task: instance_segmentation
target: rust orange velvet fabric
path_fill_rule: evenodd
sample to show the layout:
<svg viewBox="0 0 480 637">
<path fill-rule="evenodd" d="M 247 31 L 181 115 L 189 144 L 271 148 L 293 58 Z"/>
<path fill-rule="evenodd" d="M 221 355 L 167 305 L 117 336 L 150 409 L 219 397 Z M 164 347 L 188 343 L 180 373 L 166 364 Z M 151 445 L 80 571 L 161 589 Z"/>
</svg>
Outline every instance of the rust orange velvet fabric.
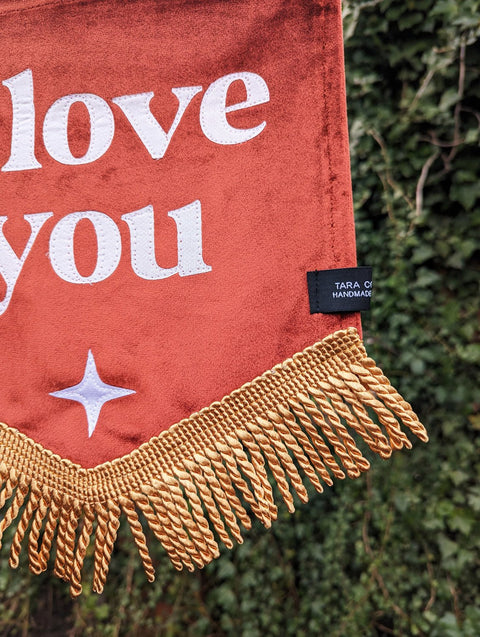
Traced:
<svg viewBox="0 0 480 637">
<path fill-rule="evenodd" d="M 0 166 L 1 215 L 5 240 L 20 259 L 32 231 L 24 215 L 53 213 L 42 225 L 20 271 L 8 306 L 0 316 L 0 419 L 61 456 L 88 468 L 120 456 L 334 331 L 349 326 L 360 327 L 359 315 L 310 315 L 305 272 L 356 265 L 346 120 L 340 0 L 91 0 L 87 2 L 0 2 Z M 78 283 L 64 280 L 52 266 L 52 232 L 68 214 L 96 210 L 114 223 L 121 238 L 121 253 L 116 270 L 98 282 Z M 113 115 L 114 133 L 109 147 L 96 159 L 79 165 L 59 162 L 48 148 L 56 134 L 44 130 L 48 111 L 62 96 L 97 95 Z M 122 215 L 153 206 L 155 261 L 164 268 L 173 268 L 178 261 L 177 228 L 169 213 L 197 201 L 201 204 L 202 258 L 210 271 L 151 280 L 137 276 L 132 266 L 132 236 Z M 210 140 L 202 128 L 201 113 L 207 91 L 220 78 L 241 74 L 228 88 L 225 109 L 248 101 L 248 88 L 241 77 L 260 77 L 268 88 L 269 101 L 225 112 L 229 131 L 264 128 L 250 140 L 227 144 Z M 201 87 L 188 104 L 162 158 L 153 158 L 114 98 L 154 92 L 150 105 L 152 117 L 168 132 L 180 104 L 172 89 L 180 87 Z M 93 352 L 99 377 L 107 384 L 136 392 L 103 405 L 93 434 L 89 436 L 85 408 L 79 403 L 50 395 L 82 381 L 89 351 Z M 16 138 L 26 157 L 32 148 L 39 167 L 4 171 L 12 154 L 12 131 L 15 119 L 11 79 L 28 70 L 33 83 L 34 139 Z M 78 273 L 88 279 L 97 264 L 100 241 L 91 223 L 84 218 L 75 228 L 72 251 Z M 67 126 L 68 147 L 73 157 L 85 156 L 92 144 L 92 122 L 86 105 L 72 97 Z M 0 277 L 0 300 L 6 296 L 8 284 Z"/>
</svg>

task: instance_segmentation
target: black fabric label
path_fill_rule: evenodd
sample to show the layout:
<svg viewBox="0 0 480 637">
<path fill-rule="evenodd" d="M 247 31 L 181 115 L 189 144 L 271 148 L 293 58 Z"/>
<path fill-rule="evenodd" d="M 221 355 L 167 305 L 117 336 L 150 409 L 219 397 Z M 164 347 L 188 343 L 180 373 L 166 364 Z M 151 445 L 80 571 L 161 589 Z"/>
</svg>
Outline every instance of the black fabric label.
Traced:
<svg viewBox="0 0 480 637">
<path fill-rule="evenodd" d="M 368 266 L 307 272 L 307 279 L 310 307 L 310 313 L 330 313 L 353 312 L 369 310 L 372 290 L 372 268 Z"/>
</svg>

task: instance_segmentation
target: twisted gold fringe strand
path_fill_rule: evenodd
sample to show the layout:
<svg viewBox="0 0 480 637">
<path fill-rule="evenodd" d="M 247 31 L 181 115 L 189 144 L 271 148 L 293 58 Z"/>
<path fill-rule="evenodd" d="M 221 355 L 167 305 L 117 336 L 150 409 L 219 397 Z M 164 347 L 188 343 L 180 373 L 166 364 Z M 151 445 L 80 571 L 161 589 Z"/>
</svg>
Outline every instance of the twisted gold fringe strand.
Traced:
<svg viewBox="0 0 480 637">
<path fill-rule="evenodd" d="M 82 593 L 82 569 L 91 539 L 95 536 L 93 590 L 100 593 L 104 587 L 122 513 L 127 520 L 148 580 L 154 581 L 155 573 L 141 520 L 147 525 L 163 546 L 176 569 L 202 567 L 219 555 L 219 541 L 228 547 L 242 540 L 240 525 L 249 530 L 253 514 L 268 528 L 278 515 L 266 467 L 268 466 L 287 508 L 294 512 L 294 494 L 305 503 L 309 498 L 301 477 L 305 475 L 319 493 L 336 478 L 357 477 L 370 466 L 358 446 L 359 439 L 383 458 L 388 458 L 394 449 L 412 448 L 401 424 L 426 443 L 428 435 L 409 406 L 366 353 L 355 329 L 351 328 L 332 335 L 281 364 L 217 402 L 173 426 L 123 458 L 87 470 L 57 456 L 9 426 L 0 423 L 0 508 L 5 512 L 0 524 L 0 546 L 4 532 L 20 515 L 10 548 L 10 565 L 17 568 L 23 540 L 27 535 L 27 552 L 31 571 L 36 574 L 46 570 L 52 547 L 55 551 L 54 574 L 69 583 L 73 598 Z"/>
</svg>

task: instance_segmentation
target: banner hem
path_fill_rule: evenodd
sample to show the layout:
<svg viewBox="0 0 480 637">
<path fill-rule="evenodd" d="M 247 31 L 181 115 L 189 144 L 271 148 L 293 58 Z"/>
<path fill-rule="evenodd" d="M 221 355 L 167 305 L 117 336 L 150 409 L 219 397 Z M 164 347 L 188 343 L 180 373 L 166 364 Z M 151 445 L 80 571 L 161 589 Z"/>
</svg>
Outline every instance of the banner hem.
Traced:
<svg viewBox="0 0 480 637">
<path fill-rule="evenodd" d="M 240 526 L 249 529 L 254 515 L 268 528 L 278 515 L 268 474 L 273 477 L 289 512 L 294 512 L 294 493 L 303 503 L 309 499 L 301 476 L 306 476 L 317 491 L 333 483 L 333 478 L 357 477 L 370 466 L 350 433 L 355 433 L 370 449 L 385 459 L 395 450 L 413 446 L 400 426 L 401 423 L 425 443 L 429 436 L 408 403 L 399 395 L 366 352 L 355 327 L 337 332 L 297 354 L 222 399 L 183 420 L 125 456 L 88 469 L 61 458 L 6 424 L 0 424 L 0 477 L 3 488 L 0 493 L 0 510 L 9 502 L 0 525 L 0 537 L 21 513 L 11 547 L 10 566 L 18 566 L 22 541 L 28 530 L 28 553 L 30 568 L 35 574 L 46 570 L 53 542 L 56 546 L 54 573 L 69 583 L 72 597 L 82 593 L 81 572 L 89 543 L 95 529 L 93 590 L 99 593 L 103 590 L 122 512 L 128 521 L 148 579 L 153 582 L 154 571 L 139 513 L 161 543 L 176 569 L 201 567 L 219 555 L 219 541 L 229 548 L 242 540 Z"/>
</svg>

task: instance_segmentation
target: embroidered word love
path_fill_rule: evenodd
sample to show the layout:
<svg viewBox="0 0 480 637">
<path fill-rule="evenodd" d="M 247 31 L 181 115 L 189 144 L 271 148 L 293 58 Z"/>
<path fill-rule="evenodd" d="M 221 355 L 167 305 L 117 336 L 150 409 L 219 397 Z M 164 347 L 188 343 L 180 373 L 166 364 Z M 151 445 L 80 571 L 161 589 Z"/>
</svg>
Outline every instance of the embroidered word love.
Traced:
<svg viewBox="0 0 480 637">
<path fill-rule="evenodd" d="M 89 284 L 101 282 L 112 275 L 120 262 L 122 247 L 121 236 L 117 224 L 106 214 L 97 211 L 72 212 L 58 221 L 51 232 L 49 244 L 49 257 L 52 268 L 60 278 L 68 282 L 78 284 Z M 177 245 L 178 261 L 175 267 L 163 268 L 158 265 L 155 258 L 154 225 L 154 210 L 150 205 L 138 210 L 122 215 L 121 219 L 128 225 L 130 236 L 131 260 L 132 269 L 140 278 L 148 280 L 161 280 L 177 274 L 182 277 L 209 272 L 212 268 L 204 263 L 202 249 L 201 205 L 199 200 L 167 213 L 174 220 L 177 228 Z M 20 273 L 42 227 L 53 216 L 52 212 L 23 215 L 32 230 L 22 254 L 19 258 L 6 238 L 2 228 L 9 217 L 0 216 L 0 274 L 6 283 L 6 294 L 0 304 L 0 316 L 7 309 Z M 74 245 L 74 236 L 77 225 L 81 220 L 88 220 L 92 225 L 96 234 L 97 250 L 96 266 L 90 275 L 84 277 L 78 270 L 75 262 Z"/>
<path fill-rule="evenodd" d="M 62 164 L 71 165 L 87 164 L 96 161 L 106 153 L 113 141 L 115 130 L 114 115 L 108 103 L 100 96 L 90 93 L 66 95 L 56 100 L 47 111 L 43 124 L 43 140 L 46 150 L 53 159 Z M 201 101 L 199 116 L 201 131 L 211 142 L 223 145 L 239 144 L 250 140 L 260 134 L 266 125 L 265 121 L 253 127 L 243 129 L 234 127 L 228 122 L 227 114 L 232 112 L 266 103 L 270 98 L 267 83 L 256 73 L 240 72 L 226 75 L 213 82 L 206 90 Z M 203 86 L 188 86 L 170 89 L 178 100 L 178 108 L 169 130 L 164 130 L 153 115 L 149 105 L 155 93 L 149 92 L 116 97 L 111 100 L 123 113 L 153 159 L 163 158 L 187 108 L 194 97 L 203 90 Z M 1 83 L 10 90 L 12 105 L 12 122 L 11 153 L 8 161 L 2 166 L 1 171 L 18 171 L 42 168 L 35 155 L 35 112 L 33 74 L 29 68 Z M 73 155 L 69 145 L 68 134 L 69 112 L 74 103 L 82 103 L 88 111 L 90 126 L 90 142 L 86 151 L 80 158 Z M 227 106 L 227 96 L 230 86 L 237 81 L 243 82 L 246 92 L 246 100 Z"/>
</svg>

